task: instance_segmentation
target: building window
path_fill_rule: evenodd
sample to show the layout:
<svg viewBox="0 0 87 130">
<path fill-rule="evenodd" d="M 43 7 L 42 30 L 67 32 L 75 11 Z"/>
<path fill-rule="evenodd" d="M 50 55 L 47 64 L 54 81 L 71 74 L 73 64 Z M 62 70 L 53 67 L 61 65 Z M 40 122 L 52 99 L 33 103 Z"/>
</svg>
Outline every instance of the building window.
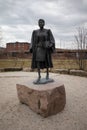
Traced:
<svg viewBox="0 0 87 130">
<path fill-rule="evenodd" d="M 18 44 L 18 48 L 20 48 L 20 44 Z"/>
<path fill-rule="evenodd" d="M 14 44 L 14 50 L 15 48 L 15 42 Z"/>
<path fill-rule="evenodd" d="M 22 45 L 23 49 L 24 47 L 24 42 Z"/>
</svg>

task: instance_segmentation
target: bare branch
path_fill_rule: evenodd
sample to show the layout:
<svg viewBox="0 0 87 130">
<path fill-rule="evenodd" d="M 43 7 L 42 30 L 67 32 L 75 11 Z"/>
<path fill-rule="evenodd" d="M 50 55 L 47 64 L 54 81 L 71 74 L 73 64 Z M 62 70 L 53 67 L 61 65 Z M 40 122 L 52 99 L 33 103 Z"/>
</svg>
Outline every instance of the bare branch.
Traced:
<svg viewBox="0 0 87 130">
<path fill-rule="evenodd" d="M 87 48 L 87 29 L 83 27 L 79 27 L 77 30 L 77 35 L 73 36 L 75 37 L 76 45 L 77 43 L 78 53 L 77 51 L 78 57 L 78 61 L 80 69 L 83 69 L 83 60 L 85 57 L 85 55 L 84 55 L 82 50 Z"/>
</svg>

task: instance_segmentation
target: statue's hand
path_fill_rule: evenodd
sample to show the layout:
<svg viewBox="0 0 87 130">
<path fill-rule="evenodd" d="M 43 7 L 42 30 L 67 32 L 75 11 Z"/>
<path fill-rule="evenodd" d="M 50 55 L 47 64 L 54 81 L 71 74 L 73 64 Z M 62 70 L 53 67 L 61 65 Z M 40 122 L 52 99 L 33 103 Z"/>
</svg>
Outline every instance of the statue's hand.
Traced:
<svg viewBox="0 0 87 130">
<path fill-rule="evenodd" d="M 53 45 L 51 42 L 49 45 L 49 47 L 50 49 Z"/>
<path fill-rule="evenodd" d="M 46 48 L 50 48 L 54 45 L 48 41 L 46 43 Z"/>
</svg>

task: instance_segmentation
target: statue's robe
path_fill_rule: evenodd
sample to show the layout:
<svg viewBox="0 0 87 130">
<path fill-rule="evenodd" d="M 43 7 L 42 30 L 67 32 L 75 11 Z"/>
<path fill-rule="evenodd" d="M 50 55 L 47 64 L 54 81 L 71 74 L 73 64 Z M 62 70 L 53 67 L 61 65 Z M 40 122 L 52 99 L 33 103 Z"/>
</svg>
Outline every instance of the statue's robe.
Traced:
<svg viewBox="0 0 87 130">
<path fill-rule="evenodd" d="M 40 62 L 40 67 L 41 69 L 46 68 L 52 68 L 53 66 L 51 55 L 54 51 L 55 49 L 55 41 L 52 33 L 50 29 L 42 29 L 44 30 L 37 29 L 39 30 L 35 30 L 33 31 L 31 41 L 30 52 L 33 53 L 32 56 L 32 62 L 31 67 L 32 69 L 37 68 L 37 62 Z"/>
</svg>

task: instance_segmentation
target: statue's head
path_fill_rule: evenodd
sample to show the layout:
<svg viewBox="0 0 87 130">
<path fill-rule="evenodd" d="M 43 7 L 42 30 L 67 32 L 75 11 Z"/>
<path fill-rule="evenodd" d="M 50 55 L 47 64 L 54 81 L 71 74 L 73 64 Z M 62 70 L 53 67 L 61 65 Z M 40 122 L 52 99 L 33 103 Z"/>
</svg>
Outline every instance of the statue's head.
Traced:
<svg viewBox="0 0 87 130">
<path fill-rule="evenodd" d="M 38 24 L 40 28 L 44 27 L 45 23 L 46 22 L 42 19 L 39 19 L 38 22 Z"/>
</svg>

